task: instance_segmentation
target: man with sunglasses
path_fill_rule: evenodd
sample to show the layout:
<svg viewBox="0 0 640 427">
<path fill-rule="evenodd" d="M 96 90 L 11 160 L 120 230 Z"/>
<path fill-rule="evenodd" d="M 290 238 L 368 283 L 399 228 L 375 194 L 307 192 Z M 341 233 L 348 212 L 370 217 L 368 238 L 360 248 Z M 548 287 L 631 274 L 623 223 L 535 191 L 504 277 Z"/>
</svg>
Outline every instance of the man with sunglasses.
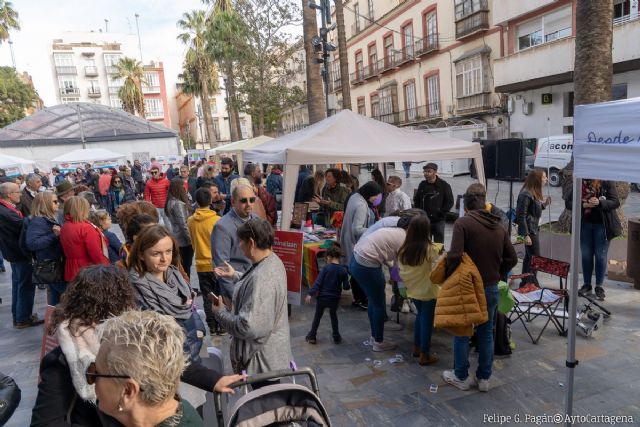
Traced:
<svg viewBox="0 0 640 427">
<path fill-rule="evenodd" d="M 161 174 L 159 166 L 153 165 L 150 170 L 151 178 L 147 181 L 144 192 L 144 200 L 150 202 L 155 206 L 161 220 L 164 224 L 168 224 L 164 211 L 170 182 Z"/>
<path fill-rule="evenodd" d="M 244 185 L 239 185 L 234 190 L 231 196 L 231 210 L 219 220 L 213 230 L 211 237 L 211 243 L 213 263 L 213 267 L 224 266 L 226 261 L 232 265 L 235 270 L 241 274 L 246 271 L 251 267 L 251 262 L 244 254 L 240 248 L 240 244 L 237 235 L 237 229 L 250 219 L 258 217 L 253 212 L 253 206 L 256 201 L 256 195 L 251 187 Z M 233 296 L 234 282 L 228 278 L 220 277 L 218 279 L 220 285 L 221 293 L 229 302 Z"/>
</svg>

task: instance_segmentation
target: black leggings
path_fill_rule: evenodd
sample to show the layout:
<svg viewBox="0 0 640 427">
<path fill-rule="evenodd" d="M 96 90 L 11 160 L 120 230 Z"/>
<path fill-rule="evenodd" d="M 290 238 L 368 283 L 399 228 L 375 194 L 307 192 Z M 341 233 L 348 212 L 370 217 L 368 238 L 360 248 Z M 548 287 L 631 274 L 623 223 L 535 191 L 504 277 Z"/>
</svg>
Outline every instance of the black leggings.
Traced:
<svg viewBox="0 0 640 427">
<path fill-rule="evenodd" d="M 329 310 L 331 321 L 333 335 L 334 339 L 340 337 L 338 322 L 337 311 L 339 303 L 339 299 L 331 300 L 326 300 L 318 299 L 316 303 L 316 310 L 311 329 L 308 336 L 315 338 L 316 336 L 318 327 L 325 310 L 328 308 Z"/>
<path fill-rule="evenodd" d="M 530 239 L 531 237 L 532 245 L 525 245 L 525 256 L 523 260 L 522 269 L 522 274 L 528 273 L 532 273 L 530 265 L 532 256 L 540 256 L 540 245 L 539 238 L 537 234 L 529 234 Z M 534 271 L 532 277 L 527 277 L 522 280 L 523 284 L 532 282 L 536 284 L 536 275 Z"/>
<path fill-rule="evenodd" d="M 189 278 L 190 278 L 191 269 L 194 253 L 193 249 L 191 245 L 187 246 L 181 246 L 179 249 L 181 258 L 181 262 L 182 266 Z"/>
</svg>

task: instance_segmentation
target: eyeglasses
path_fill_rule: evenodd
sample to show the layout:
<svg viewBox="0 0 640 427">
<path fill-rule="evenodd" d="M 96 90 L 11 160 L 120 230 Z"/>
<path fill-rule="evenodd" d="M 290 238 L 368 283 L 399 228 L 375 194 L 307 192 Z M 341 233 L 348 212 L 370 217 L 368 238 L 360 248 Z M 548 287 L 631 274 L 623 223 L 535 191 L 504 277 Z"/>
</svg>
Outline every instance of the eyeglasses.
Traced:
<svg viewBox="0 0 640 427">
<path fill-rule="evenodd" d="M 95 362 L 91 362 L 87 368 L 85 375 L 86 380 L 87 384 L 91 385 L 95 384 L 96 378 L 106 378 L 127 379 L 131 379 L 131 376 L 121 375 L 116 375 L 98 374 L 96 367 Z"/>
<path fill-rule="evenodd" d="M 246 204 L 248 202 L 252 204 L 255 203 L 256 199 L 256 197 L 250 197 L 248 198 L 243 198 L 239 199 L 240 202 L 244 204 Z"/>
<path fill-rule="evenodd" d="M 151 174 L 153 175 L 157 175 L 158 173 L 158 171 L 152 171 Z"/>
</svg>

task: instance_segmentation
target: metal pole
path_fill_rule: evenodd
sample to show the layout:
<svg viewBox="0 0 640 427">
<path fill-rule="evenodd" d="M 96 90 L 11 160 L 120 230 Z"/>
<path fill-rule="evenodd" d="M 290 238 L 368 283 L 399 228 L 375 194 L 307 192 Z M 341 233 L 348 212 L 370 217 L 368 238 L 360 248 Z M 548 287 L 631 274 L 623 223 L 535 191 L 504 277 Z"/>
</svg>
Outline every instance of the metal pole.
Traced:
<svg viewBox="0 0 640 427">
<path fill-rule="evenodd" d="M 326 117 L 330 117 L 329 98 L 329 73 L 328 64 L 330 55 L 327 49 L 327 41 L 328 43 L 327 34 L 327 26 L 330 19 L 330 7 L 329 0 L 321 0 L 321 10 L 322 26 L 323 56 L 323 65 L 322 74 L 324 86 L 325 97 Z"/>
<path fill-rule="evenodd" d="M 76 109 L 78 117 L 79 126 L 81 141 L 83 150 L 84 149 L 86 149 L 85 137 L 84 133 L 83 124 L 81 117 L 80 110 L 80 104 L 76 104 Z"/>
<path fill-rule="evenodd" d="M 582 180 L 574 175 L 573 180 L 572 215 L 571 254 L 572 254 L 571 265 L 571 276 L 570 285 L 568 291 L 569 294 L 568 335 L 567 358 L 566 363 L 567 370 L 566 383 L 566 395 L 565 400 L 566 408 L 565 412 L 569 421 L 572 414 L 573 406 L 573 396 L 575 368 L 579 362 L 575 359 L 576 343 L 576 322 L 579 275 L 581 261 L 580 246 L 581 196 Z M 566 426 L 569 427 L 573 424 L 567 420 Z"/>
<path fill-rule="evenodd" d="M 139 47 L 140 59 L 141 63 L 143 63 L 143 59 L 141 43 L 141 38 L 140 34 L 139 25 L 138 19 L 140 15 L 137 12 L 135 15 L 137 32 Z"/>
<path fill-rule="evenodd" d="M 12 64 L 15 71 L 16 68 L 15 58 L 14 54 L 13 45 L 13 41 L 9 38 L 8 42 L 11 56 Z"/>
</svg>

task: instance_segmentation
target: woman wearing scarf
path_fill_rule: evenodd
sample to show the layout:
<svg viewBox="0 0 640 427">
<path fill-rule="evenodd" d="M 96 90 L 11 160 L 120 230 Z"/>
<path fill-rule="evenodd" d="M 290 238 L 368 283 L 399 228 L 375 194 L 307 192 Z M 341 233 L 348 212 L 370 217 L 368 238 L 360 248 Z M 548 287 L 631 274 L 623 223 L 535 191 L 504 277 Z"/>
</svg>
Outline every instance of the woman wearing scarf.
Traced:
<svg viewBox="0 0 640 427">
<path fill-rule="evenodd" d="M 114 219 L 115 215 L 120 206 L 129 202 L 135 201 L 135 195 L 131 187 L 130 187 L 123 182 L 123 178 L 119 175 L 112 175 L 111 182 L 107 197 L 107 204 L 106 209 Z"/>
<path fill-rule="evenodd" d="M 347 203 L 342 228 L 340 234 L 340 241 L 342 250 L 345 257 L 345 265 L 349 265 L 355 245 L 360 238 L 368 228 L 372 226 L 375 221 L 375 215 L 372 208 L 380 205 L 382 201 L 382 189 L 377 183 L 370 181 L 363 185 L 357 192 L 352 194 Z M 352 277 L 351 284 L 354 300 L 353 305 L 367 310 L 367 296 L 355 280 Z"/>
</svg>

